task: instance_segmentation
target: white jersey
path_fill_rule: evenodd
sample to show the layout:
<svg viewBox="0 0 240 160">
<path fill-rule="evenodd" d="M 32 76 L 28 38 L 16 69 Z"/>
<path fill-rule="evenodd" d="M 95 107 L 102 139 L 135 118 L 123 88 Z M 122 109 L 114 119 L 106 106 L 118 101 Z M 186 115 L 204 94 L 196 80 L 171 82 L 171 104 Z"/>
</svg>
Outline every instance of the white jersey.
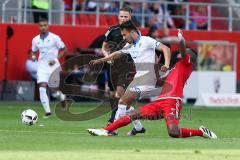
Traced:
<svg viewBox="0 0 240 160">
<path fill-rule="evenodd" d="M 65 47 L 65 45 L 59 36 L 53 33 L 49 32 L 44 38 L 41 38 L 40 35 L 38 35 L 32 39 L 32 51 L 35 52 L 39 51 L 40 54 L 38 60 L 37 80 L 38 83 L 45 82 L 50 86 L 50 85 L 55 87 L 59 85 L 60 78 L 59 75 L 60 70 L 61 72 L 61 67 L 59 62 L 58 59 L 58 53 L 60 49 L 64 49 Z M 54 60 L 56 62 L 54 65 L 50 66 L 49 63 L 50 60 Z"/>
<path fill-rule="evenodd" d="M 159 48 L 161 44 L 161 43 L 148 36 L 139 36 L 138 40 L 133 44 L 127 48 L 127 47 L 122 49 L 121 52 L 125 53 L 130 54 L 132 58 L 134 61 L 136 68 L 136 73 L 134 79 L 130 84 L 127 89 L 127 91 L 135 92 L 137 93 L 139 98 L 145 98 L 155 96 L 160 94 L 161 89 L 155 87 L 156 81 L 156 76 L 154 67 L 155 63 L 155 56 L 156 58 L 155 48 Z"/>
<path fill-rule="evenodd" d="M 152 38 L 148 36 L 139 36 L 139 39 L 133 44 L 128 48 L 125 48 L 120 51 L 127 54 L 130 54 L 136 66 L 136 70 L 137 72 L 135 76 L 136 77 L 138 77 L 150 72 L 151 72 L 155 73 L 154 68 L 155 61 L 155 57 L 156 53 L 155 52 L 155 48 L 157 47 L 159 48 L 161 43 Z"/>
<path fill-rule="evenodd" d="M 37 35 L 37 36 L 33 38 L 32 43 L 32 51 L 35 52 L 36 52 L 38 49 L 40 54 L 39 57 L 38 61 L 45 60 L 50 60 L 57 59 L 58 57 L 58 53 L 59 49 L 61 49 L 65 48 L 65 45 L 59 36 L 53 33 L 49 32 L 44 38 L 41 38 L 40 35 Z"/>
<path fill-rule="evenodd" d="M 33 80 L 37 80 L 37 74 L 38 66 L 38 62 L 36 61 L 32 61 L 34 60 L 27 59 L 26 64 L 25 62 L 25 67 L 27 71 L 30 75 L 30 76 Z"/>
<path fill-rule="evenodd" d="M 59 36 L 53 33 L 49 32 L 44 38 L 41 38 L 40 35 L 38 35 L 32 39 L 32 50 L 33 52 L 37 52 L 38 49 L 39 51 L 39 56 L 38 60 L 39 70 L 43 71 L 41 72 L 49 71 L 49 68 L 53 69 L 60 65 L 59 61 L 58 60 L 58 54 L 59 50 L 65 48 L 65 45 Z M 48 63 L 50 60 L 55 60 L 57 64 L 52 67 L 49 66 Z"/>
</svg>

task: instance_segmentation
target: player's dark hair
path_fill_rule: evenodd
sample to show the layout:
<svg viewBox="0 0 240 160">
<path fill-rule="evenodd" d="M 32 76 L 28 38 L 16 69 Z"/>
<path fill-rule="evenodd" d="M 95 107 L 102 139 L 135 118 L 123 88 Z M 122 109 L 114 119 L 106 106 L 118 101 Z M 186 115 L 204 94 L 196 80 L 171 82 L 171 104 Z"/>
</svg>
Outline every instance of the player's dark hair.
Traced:
<svg viewBox="0 0 240 160">
<path fill-rule="evenodd" d="M 169 69 L 170 67 L 170 69 L 174 67 L 179 60 L 180 60 L 182 59 L 177 56 L 181 54 L 180 53 L 179 51 L 176 51 L 172 53 L 170 64 Z M 196 61 L 197 56 L 197 52 L 194 50 L 190 48 L 186 48 L 186 54 L 191 54 L 191 60 L 194 56 L 194 61 Z"/>
<path fill-rule="evenodd" d="M 128 31 L 136 31 L 137 33 L 138 30 L 134 23 L 132 23 L 134 22 L 130 20 L 128 21 L 127 21 L 121 24 L 120 27 L 121 30 L 126 29 Z"/>
<path fill-rule="evenodd" d="M 157 38 L 155 37 L 153 37 L 152 36 L 153 33 L 159 29 L 154 25 L 149 28 L 148 36 L 149 36 L 153 38 Z"/>
<path fill-rule="evenodd" d="M 120 11 L 125 11 L 130 13 L 131 15 L 133 11 L 132 8 L 128 7 L 129 6 L 125 6 L 121 8 Z"/>
<path fill-rule="evenodd" d="M 38 20 L 39 24 L 41 22 L 48 22 L 48 19 L 44 18 L 39 18 L 39 22 Z"/>
</svg>

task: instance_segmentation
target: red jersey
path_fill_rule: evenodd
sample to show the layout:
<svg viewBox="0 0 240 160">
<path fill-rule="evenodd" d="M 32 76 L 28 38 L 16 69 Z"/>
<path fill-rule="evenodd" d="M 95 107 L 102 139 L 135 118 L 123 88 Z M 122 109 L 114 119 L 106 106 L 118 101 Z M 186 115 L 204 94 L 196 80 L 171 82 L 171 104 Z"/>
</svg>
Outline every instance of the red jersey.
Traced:
<svg viewBox="0 0 240 160">
<path fill-rule="evenodd" d="M 185 57 L 178 62 L 176 64 L 171 70 L 164 82 L 162 90 L 158 99 L 166 99 L 170 98 L 175 99 L 182 99 L 184 86 L 187 80 L 191 74 L 193 69 L 193 64 L 190 60 L 190 55 L 187 54 Z"/>
</svg>

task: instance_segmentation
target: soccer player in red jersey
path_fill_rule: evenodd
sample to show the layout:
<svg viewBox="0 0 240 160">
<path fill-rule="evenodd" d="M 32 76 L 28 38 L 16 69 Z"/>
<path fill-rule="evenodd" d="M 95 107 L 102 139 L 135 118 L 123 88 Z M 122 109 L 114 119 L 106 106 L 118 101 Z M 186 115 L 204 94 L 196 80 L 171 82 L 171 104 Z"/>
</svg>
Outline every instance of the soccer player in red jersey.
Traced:
<svg viewBox="0 0 240 160">
<path fill-rule="evenodd" d="M 199 129 L 179 128 L 179 121 L 181 117 L 180 112 L 182 109 L 182 102 L 181 100 L 183 96 L 183 89 L 186 82 L 193 70 L 193 66 L 196 60 L 196 54 L 190 49 L 186 49 L 185 39 L 182 35 L 182 31 L 179 29 L 178 36 L 179 40 L 180 40 L 179 44 L 180 60 L 175 63 L 170 70 L 168 75 L 166 77 L 163 84 L 163 88 L 161 93 L 157 100 L 153 102 L 139 108 L 139 109 L 132 112 L 116 121 L 112 124 L 103 129 L 88 129 L 88 131 L 91 135 L 102 136 L 110 136 L 112 131 L 127 125 L 134 120 L 139 119 L 163 119 L 164 117 L 167 127 L 169 136 L 175 138 L 183 138 L 197 136 L 208 138 L 216 139 L 217 137 L 214 133 L 205 127 L 200 125 Z"/>
</svg>

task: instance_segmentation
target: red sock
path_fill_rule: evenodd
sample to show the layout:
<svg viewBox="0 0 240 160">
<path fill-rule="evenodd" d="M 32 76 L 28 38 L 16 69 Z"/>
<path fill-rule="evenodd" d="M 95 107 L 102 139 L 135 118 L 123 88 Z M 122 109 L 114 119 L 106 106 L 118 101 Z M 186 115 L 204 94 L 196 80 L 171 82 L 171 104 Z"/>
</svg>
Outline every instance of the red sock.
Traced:
<svg viewBox="0 0 240 160">
<path fill-rule="evenodd" d="M 203 136 L 203 134 L 201 130 L 190 129 L 186 128 L 180 128 L 180 136 L 178 137 L 183 138 L 197 136 Z"/>
<path fill-rule="evenodd" d="M 129 124 L 129 122 L 130 124 L 132 120 L 131 119 L 129 116 L 124 116 L 122 117 L 111 124 L 105 128 L 107 131 L 111 132 L 117 129 L 125 126 Z"/>
</svg>

